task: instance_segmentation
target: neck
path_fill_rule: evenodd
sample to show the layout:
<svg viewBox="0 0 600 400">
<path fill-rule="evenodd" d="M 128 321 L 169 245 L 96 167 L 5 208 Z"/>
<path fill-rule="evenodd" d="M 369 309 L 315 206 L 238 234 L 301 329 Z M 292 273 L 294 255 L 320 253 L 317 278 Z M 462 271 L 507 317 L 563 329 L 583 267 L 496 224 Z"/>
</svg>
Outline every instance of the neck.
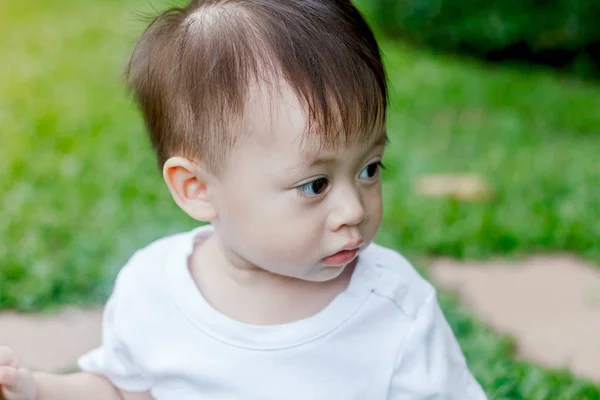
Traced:
<svg viewBox="0 0 600 400">
<path fill-rule="evenodd" d="M 216 233 L 198 246 L 195 252 L 198 256 L 196 261 L 196 265 L 192 264 L 191 268 L 203 269 L 205 270 L 210 269 L 222 279 L 229 281 L 241 288 L 258 289 L 262 287 L 268 287 L 272 286 L 277 287 L 295 284 L 310 283 L 297 279 L 281 275 L 275 274 L 264 269 L 249 262 L 238 255 L 227 250 Z"/>
<path fill-rule="evenodd" d="M 190 260 L 190 271 L 198 288 L 208 302 L 217 310 L 237 320 L 251 324 L 268 325 L 292 322 L 315 314 L 320 311 L 347 287 L 354 268 L 354 262 L 338 278 L 327 282 L 311 282 L 271 273 L 234 255 L 228 255 L 216 233 L 202 243 L 197 245 Z"/>
</svg>

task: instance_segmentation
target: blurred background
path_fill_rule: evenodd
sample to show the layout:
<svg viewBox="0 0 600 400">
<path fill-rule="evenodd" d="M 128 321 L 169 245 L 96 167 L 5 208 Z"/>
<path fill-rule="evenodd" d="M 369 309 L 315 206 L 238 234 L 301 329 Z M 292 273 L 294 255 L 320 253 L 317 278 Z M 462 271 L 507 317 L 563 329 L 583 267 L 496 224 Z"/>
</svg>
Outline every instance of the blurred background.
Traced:
<svg viewBox="0 0 600 400">
<path fill-rule="evenodd" d="M 533 254 L 568 253 L 600 268 L 600 10 L 599 0 L 502 0 L 497 2 L 454 0 L 357 0 L 381 41 L 391 87 L 389 129 L 391 143 L 385 158 L 384 187 L 387 208 L 378 241 L 403 251 L 428 275 L 428 263 L 440 257 L 483 260 L 503 258 L 520 259 Z M 121 74 L 128 54 L 145 25 L 144 18 L 180 1 L 102 0 L 0 1 L 0 311 L 48 312 L 65 305 L 98 306 L 107 298 L 118 270 L 134 250 L 161 236 L 193 227 L 194 223 L 173 204 L 158 172 L 140 117 L 124 89 Z M 490 328 L 453 291 L 441 290 L 443 307 L 476 375 L 492 399 L 600 399 L 600 383 L 574 373 L 516 357 L 517 341 Z M 600 350 L 600 331 L 596 342 L 589 343 L 590 351 Z"/>
</svg>

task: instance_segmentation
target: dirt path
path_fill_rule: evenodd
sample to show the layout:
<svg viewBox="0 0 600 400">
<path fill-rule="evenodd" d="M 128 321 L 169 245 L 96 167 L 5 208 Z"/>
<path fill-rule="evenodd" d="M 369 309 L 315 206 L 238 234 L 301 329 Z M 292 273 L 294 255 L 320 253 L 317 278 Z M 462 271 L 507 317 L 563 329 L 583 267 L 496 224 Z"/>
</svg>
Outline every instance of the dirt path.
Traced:
<svg viewBox="0 0 600 400">
<path fill-rule="evenodd" d="M 586 377 L 600 383 L 600 268 L 585 263 L 573 257 L 562 255 L 556 256 L 539 256 L 520 261 L 511 262 L 499 260 L 495 261 L 461 263 L 444 259 L 435 261 L 430 270 L 432 278 L 444 287 L 458 290 L 461 297 L 479 317 L 499 331 L 516 337 L 519 347 L 519 356 L 549 367 L 566 367 L 578 375 Z"/>
<path fill-rule="evenodd" d="M 51 315 L 24 315 L 13 313 L 0 313 L 0 344 L 12 347 L 29 367 L 35 370 L 51 372 L 72 370 L 76 368 L 76 361 L 79 356 L 98 345 L 101 339 L 101 310 L 80 310 L 73 308 L 67 308 L 57 314 Z"/>
</svg>

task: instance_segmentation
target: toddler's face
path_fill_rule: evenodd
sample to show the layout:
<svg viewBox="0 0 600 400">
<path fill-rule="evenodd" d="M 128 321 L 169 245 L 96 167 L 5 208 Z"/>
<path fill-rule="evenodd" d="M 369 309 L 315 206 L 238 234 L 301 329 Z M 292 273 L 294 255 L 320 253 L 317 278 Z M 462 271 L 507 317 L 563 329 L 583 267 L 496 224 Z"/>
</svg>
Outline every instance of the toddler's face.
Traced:
<svg viewBox="0 0 600 400">
<path fill-rule="evenodd" d="M 337 277 L 343 270 L 374 238 L 380 225 L 382 214 L 382 199 L 379 166 L 385 147 L 384 131 L 373 133 L 366 143 L 340 147 L 334 150 L 319 150 L 317 142 L 303 148 L 301 144 L 307 125 L 304 110 L 293 93 L 289 90 L 271 100 L 266 94 L 256 94 L 247 107 L 242 138 L 228 157 L 226 168 L 213 190 L 214 202 L 218 215 L 213 223 L 229 258 L 278 274 L 311 281 L 325 281 Z"/>
</svg>

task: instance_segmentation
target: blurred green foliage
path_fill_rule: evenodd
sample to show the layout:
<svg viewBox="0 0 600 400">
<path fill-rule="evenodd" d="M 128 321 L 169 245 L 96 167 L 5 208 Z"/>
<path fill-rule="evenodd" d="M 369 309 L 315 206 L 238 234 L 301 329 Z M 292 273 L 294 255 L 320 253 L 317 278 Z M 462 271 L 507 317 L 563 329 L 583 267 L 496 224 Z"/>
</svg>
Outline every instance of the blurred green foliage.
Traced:
<svg viewBox="0 0 600 400">
<path fill-rule="evenodd" d="M 7 60 L 0 67 L 0 308 L 34 309 L 77 301 L 101 302 L 111 288 L 114 275 L 134 249 L 168 233 L 190 228 L 194 224 L 174 205 L 158 171 L 138 113 L 125 92 L 120 75 L 129 51 L 145 24 L 138 15 L 151 11 L 132 0 L 124 2 L 57 0 L 50 6 L 39 7 L 27 2 L 0 2 L 0 59 Z M 388 130 L 392 141 L 386 155 L 385 187 L 386 215 L 378 241 L 405 251 L 461 257 L 486 257 L 493 254 L 524 254 L 536 251 L 569 251 L 600 262 L 600 192 L 595 188 L 600 179 L 597 157 L 600 146 L 600 87 L 546 73 L 493 68 L 420 52 L 392 41 L 382 41 L 392 91 Z M 421 175 L 444 172 L 472 172 L 481 175 L 494 189 L 496 195 L 488 202 L 474 204 L 422 197 L 414 192 L 413 184 Z"/>
<path fill-rule="evenodd" d="M 596 0 L 510 0 L 496 1 L 474 0 L 372 0 L 370 7 L 378 24 L 387 34 L 438 49 L 456 52 L 465 52 L 490 59 L 522 59 L 572 69 L 585 74 L 597 74 L 600 65 L 600 3 Z"/>
</svg>

